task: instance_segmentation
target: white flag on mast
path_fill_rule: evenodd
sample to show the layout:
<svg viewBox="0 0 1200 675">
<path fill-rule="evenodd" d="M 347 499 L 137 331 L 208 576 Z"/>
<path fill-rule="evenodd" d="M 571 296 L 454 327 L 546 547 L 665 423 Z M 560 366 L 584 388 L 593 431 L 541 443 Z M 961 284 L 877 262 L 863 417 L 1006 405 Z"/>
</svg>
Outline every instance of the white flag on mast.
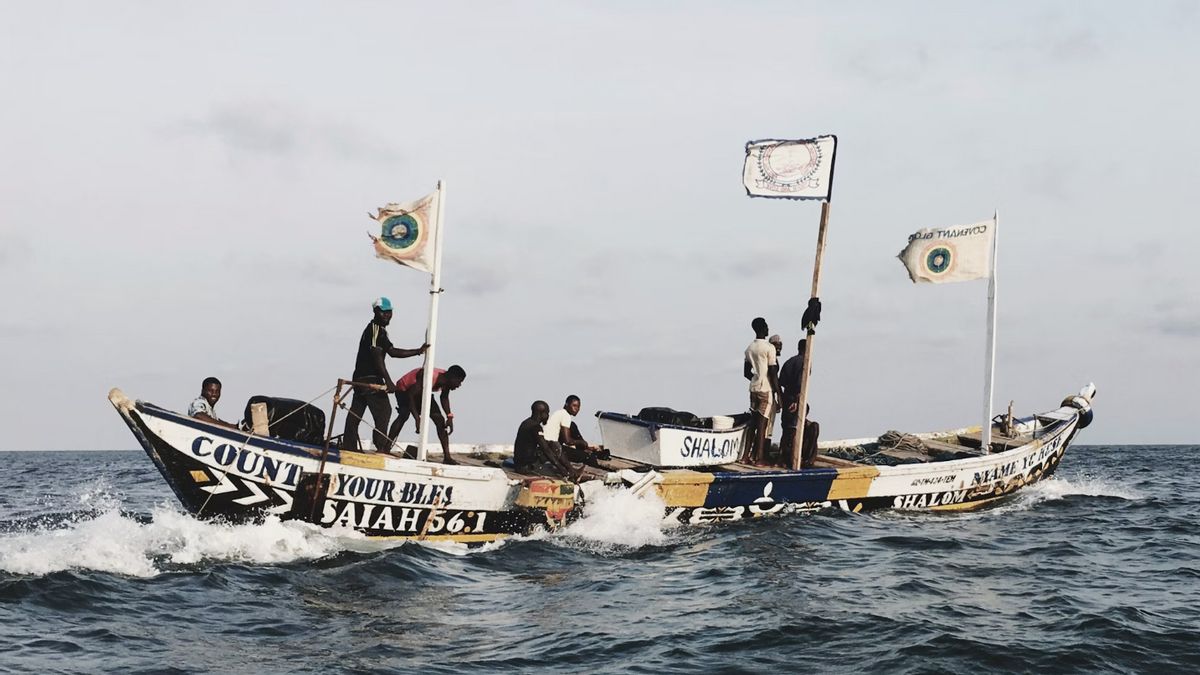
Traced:
<svg viewBox="0 0 1200 675">
<path fill-rule="evenodd" d="M 753 196 L 802 200 L 806 199 L 829 200 L 831 196 L 831 188 L 837 139 L 835 135 L 827 135 L 805 140 L 767 140 L 751 141 L 746 144 L 746 154 L 743 173 L 743 182 L 748 195 Z"/>
<path fill-rule="evenodd" d="M 404 265 L 429 273 L 433 272 L 436 235 L 440 224 L 438 220 L 438 202 L 441 192 L 436 191 L 414 201 L 403 203 L 390 203 L 378 209 L 377 215 L 372 217 L 380 224 L 381 232 L 379 236 L 371 235 L 377 257 Z"/>
<path fill-rule="evenodd" d="M 939 228 L 925 228 L 910 236 L 908 246 L 898 254 L 914 283 L 946 283 L 988 278 L 991 274 L 996 224 L 994 219 L 968 225 Z"/>
</svg>

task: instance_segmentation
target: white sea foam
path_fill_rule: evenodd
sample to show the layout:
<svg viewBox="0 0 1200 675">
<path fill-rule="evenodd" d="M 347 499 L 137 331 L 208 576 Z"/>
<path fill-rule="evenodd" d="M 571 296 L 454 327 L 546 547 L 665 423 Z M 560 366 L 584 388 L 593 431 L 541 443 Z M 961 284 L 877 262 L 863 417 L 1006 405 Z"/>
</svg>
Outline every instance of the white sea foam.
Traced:
<svg viewBox="0 0 1200 675">
<path fill-rule="evenodd" d="M 668 529 L 672 526 L 664 521 L 665 504 L 655 491 L 640 497 L 625 489 L 601 488 L 587 492 L 588 502 L 583 516 L 559 533 L 552 535 L 552 540 L 565 539 L 570 542 L 584 542 L 587 548 L 601 551 L 608 550 L 637 548 L 662 544 L 668 541 Z"/>
<path fill-rule="evenodd" d="M 518 537 L 512 537 L 479 544 L 475 543 L 469 544 L 458 542 L 442 540 L 428 541 L 410 541 L 409 543 L 450 555 L 463 556 L 494 551 L 506 545 L 511 541 L 522 539 Z"/>
<path fill-rule="evenodd" d="M 1040 497 L 1044 500 L 1059 499 L 1069 496 L 1113 497 L 1132 501 L 1144 499 L 1145 495 L 1124 482 L 1086 477 L 1068 478 L 1058 476 L 1048 480 L 1042 481 L 1026 488 L 1031 495 Z"/>
<path fill-rule="evenodd" d="M 972 515 L 976 517 L 990 517 L 1008 512 L 1028 510 L 1046 502 L 1057 501 L 1071 496 L 1110 497 L 1131 500 L 1143 499 L 1144 495 L 1127 484 L 1110 480 L 1096 479 L 1084 477 L 1076 478 L 1067 478 L 1056 476 L 1023 488 L 1008 500 L 992 508 L 976 512 Z"/>
<path fill-rule="evenodd" d="M 122 514 L 111 496 L 93 494 L 81 499 L 101 507 L 90 514 L 59 525 L 0 535 L 0 570 L 15 574 L 44 575 L 68 569 L 91 570 L 141 577 L 155 576 L 174 566 L 213 562 L 236 562 L 272 564 L 319 558 L 344 550 L 368 552 L 396 546 L 395 542 L 371 541 L 353 530 L 339 528 L 325 529 L 308 524 L 271 518 L 260 524 L 230 524 L 199 520 L 164 504 L 153 509 L 150 522 L 143 523 Z"/>
</svg>

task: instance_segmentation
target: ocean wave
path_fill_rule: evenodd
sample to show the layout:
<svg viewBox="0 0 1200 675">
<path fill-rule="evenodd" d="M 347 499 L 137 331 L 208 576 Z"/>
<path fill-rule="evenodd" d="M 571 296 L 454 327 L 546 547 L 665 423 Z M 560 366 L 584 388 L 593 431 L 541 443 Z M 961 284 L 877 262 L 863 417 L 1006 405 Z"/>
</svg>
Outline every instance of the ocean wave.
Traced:
<svg viewBox="0 0 1200 675">
<path fill-rule="evenodd" d="M 350 529 L 326 529 L 305 523 L 270 518 L 258 524 L 231 524 L 219 521 L 202 521 L 165 504 L 156 505 L 147 517 L 124 512 L 119 498 L 102 485 L 81 494 L 74 510 L 40 516 L 25 526 L 0 534 L 0 570 L 11 574 L 42 576 L 66 570 L 90 570 L 134 577 L 152 577 L 175 569 L 209 563 L 279 564 L 325 557 L 342 551 L 371 552 L 394 547 L 396 543 L 370 540 Z"/>
</svg>

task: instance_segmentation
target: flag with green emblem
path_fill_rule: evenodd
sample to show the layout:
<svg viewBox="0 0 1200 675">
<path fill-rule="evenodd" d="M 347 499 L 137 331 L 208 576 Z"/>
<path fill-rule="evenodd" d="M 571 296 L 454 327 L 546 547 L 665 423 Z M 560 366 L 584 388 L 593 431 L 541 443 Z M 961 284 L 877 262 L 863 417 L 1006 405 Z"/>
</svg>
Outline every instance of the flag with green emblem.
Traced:
<svg viewBox="0 0 1200 675">
<path fill-rule="evenodd" d="M 436 236 L 439 227 L 437 201 L 441 198 L 438 190 L 424 197 L 407 203 L 390 203 L 378 209 L 378 214 L 372 217 L 380 226 L 380 236 L 371 235 L 377 257 L 429 273 L 433 271 Z"/>
<path fill-rule="evenodd" d="M 996 223 L 994 219 L 968 225 L 922 229 L 910 236 L 908 245 L 898 256 L 906 268 L 913 283 L 942 283 L 966 281 L 987 278 L 991 275 Z"/>
</svg>

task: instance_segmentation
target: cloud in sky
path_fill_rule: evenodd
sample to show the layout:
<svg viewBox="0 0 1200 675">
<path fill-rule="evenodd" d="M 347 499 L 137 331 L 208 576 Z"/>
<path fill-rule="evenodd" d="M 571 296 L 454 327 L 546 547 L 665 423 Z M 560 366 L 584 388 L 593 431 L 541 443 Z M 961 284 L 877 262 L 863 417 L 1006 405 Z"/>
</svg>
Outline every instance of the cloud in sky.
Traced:
<svg viewBox="0 0 1200 675">
<path fill-rule="evenodd" d="M 173 127 L 174 133 L 186 137 L 214 140 L 232 153 L 286 159 L 309 155 L 333 158 L 348 162 L 391 164 L 402 161 L 403 154 L 388 141 L 341 120 L 323 119 L 305 111 L 301 104 L 277 102 L 241 102 L 215 106 L 206 115 L 182 120 Z"/>
<path fill-rule="evenodd" d="M 847 64 L 847 70 L 873 85 L 894 84 L 912 85 L 920 80 L 927 74 L 931 64 L 931 58 L 927 47 L 920 44 L 910 44 L 892 43 L 874 45 L 860 49 L 852 54 Z"/>
<path fill-rule="evenodd" d="M 1176 337 L 1191 338 L 1195 338 L 1200 337 L 1200 311 L 1193 311 L 1192 315 L 1185 315 L 1166 317 L 1160 320 L 1157 325 L 1158 329 L 1165 335 Z"/>
<path fill-rule="evenodd" d="M 35 407 L 7 441 L 14 447 L 132 447 L 133 441 L 102 398 L 110 385 L 168 406 L 186 404 L 203 375 L 223 376 L 230 411 L 258 392 L 306 399 L 345 374 L 374 296 L 389 295 L 401 308 L 392 330 L 396 344 L 418 345 L 428 307 L 428 277 L 372 258 L 364 211 L 427 193 L 441 177 L 451 184 L 439 352 L 475 373 L 455 405 L 461 441 L 507 441 L 532 398 L 558 400 L 570 390 L 612 410 L 667 404 L 709 414 L 745 408 L 740 362 L 753 316 L 762 315 L 793 345 L 811 277 L 819 206 L 745 198 L 739 179 L 745 140 L 836 132 L 840 139 L 837 179 L 821 293 L 826 309 L 815 371 L 823 428 L 829 436 L 862 436 L 884 422 L 922 431 L 976 423 L 987 286 L 913 287 L 894 257 L 913 230 L 1002 214 L 998 399 L 1045 407 L 1094 377 L 1102 387 L 1089 442 L 1191 441 L 1187 391 L 1172 384 L 1200 324 L 1195 306 L 1200 231 L 1190 225 L 1200 94 L 1178 83 L 1184 65 L 1200 61 L 1194 2 L 1150 7 L 1131 15 L 1126 3 L 1090 2 L 1087 12 L 996 4 L 963 5 L 952 12 L 876 1 L 865 5 L 535 6 L 298 5 L 274 14 L 237 6 L 164 6 L 153 13 L 80 4 L 67 24 L 51 4 L 15 4 L 0 71 L 8 94 L 0 112 L 0 267 L 8 315 L 0 327 L 10 354 L 7 407 L 51 396 L 74 415 L 71 430 L 50 435 L 57 412 Z M 1104 423 L 1108 395 L 1145 428 Z M 68 324 L 43 301 L 64 295 L 80 301 Z M 1149 382 L 1163 383 L 1154 402 L 1119 396 Z M 1133 342 L 1113 359 L 1120 327 Z"/>
</svg>

